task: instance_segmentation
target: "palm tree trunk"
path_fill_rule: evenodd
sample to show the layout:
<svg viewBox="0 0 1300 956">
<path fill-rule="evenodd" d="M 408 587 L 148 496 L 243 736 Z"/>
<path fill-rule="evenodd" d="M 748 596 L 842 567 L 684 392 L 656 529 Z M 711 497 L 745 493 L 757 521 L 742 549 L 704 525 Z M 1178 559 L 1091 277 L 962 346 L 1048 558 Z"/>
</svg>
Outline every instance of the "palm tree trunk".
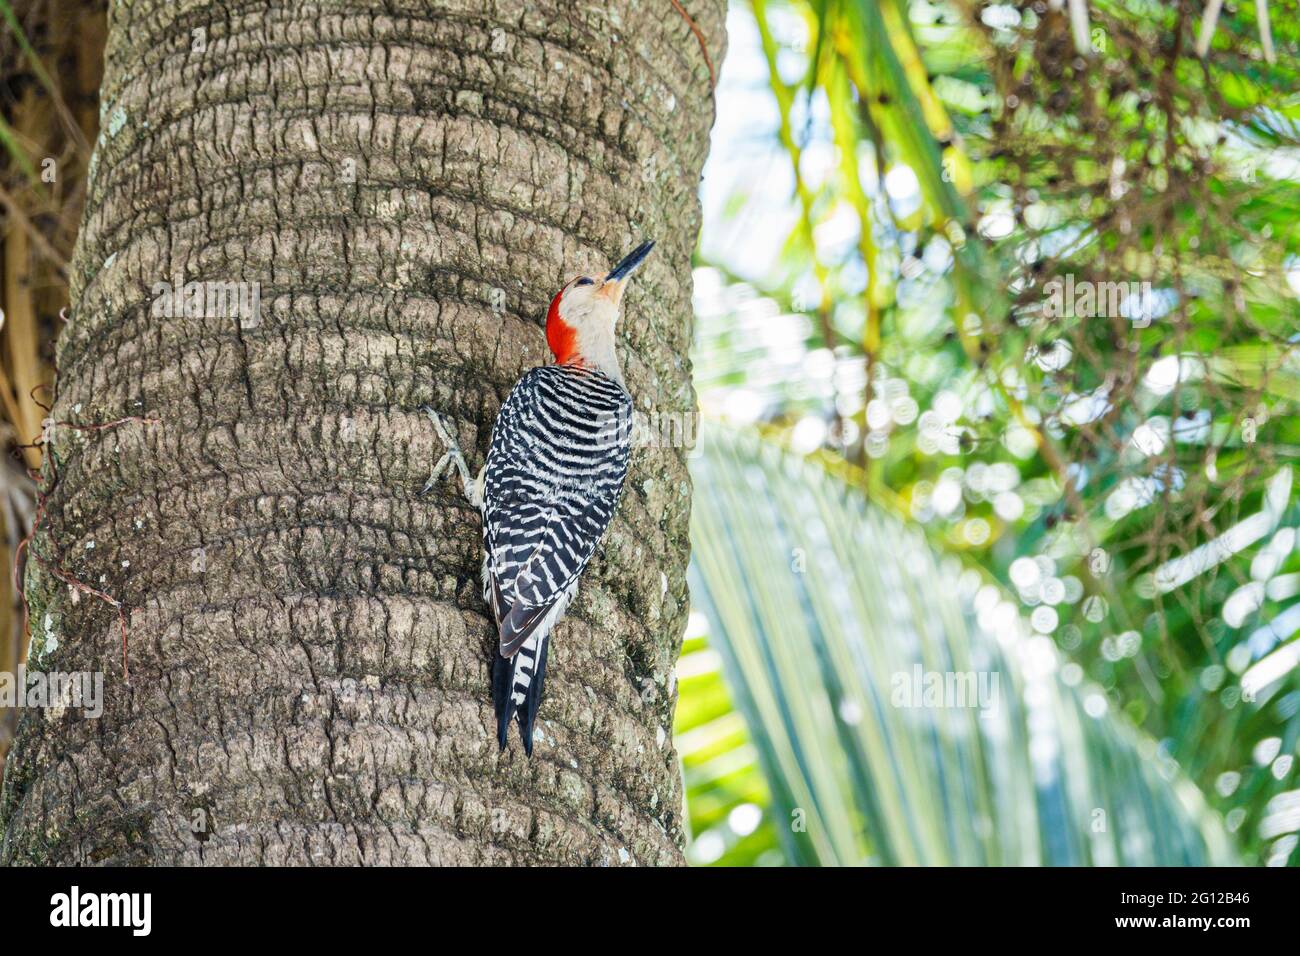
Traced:
<svg viewBox="0 0 1300 956">
<path fill-rule="evenodd" d="M 493 637 L 478 594 L 479 520 L 450 481 L 428 500 L 415 496 L 442 447 L 419 408 L 427 402 L 454 423 L 473 469 L 481 465 L 496 410 L 519 374 L 547 358 L 540 322 L 551 294 L 575 271 L 598 268 L 645 236 L 661 243 L 628 298 L 621 359 L 638 408 L 671 417 L 694 407 L 689 377 L 690 256 L 700 220 L 696 191 L 712 118 L 711 70 L 690 25 L 671 3 L 460 2 L 328 0 L 305 4 L 141 1 L 110 5 L 101 130 L 73 269 L 72 318 L 58 345 L 59 382 L 42 524 L 26 562 L 33 665 L 45 670 L 104 672 L 105 711 L 97 720 L 72 710 L 25 713 L 5 779 L 3 863 L 680 863 L 683 838 L 680 779 L 671 740 L 675 664 L 685 619 L 689 481 L 682 448 L 639 447 L 616 520 L 554 642 L 534 758 L 495 746 L 488 679 Z M 168 316 L 166 287 L 195 282 L 246 299 L 240 317 L 218 302 Z M 724 3 L 687 0 L 714 67 L 722 57 Z M 124 680 L 118 615 L 107 599 L 121 601 L 128 626 L 129 683 Z"/>
</svg>

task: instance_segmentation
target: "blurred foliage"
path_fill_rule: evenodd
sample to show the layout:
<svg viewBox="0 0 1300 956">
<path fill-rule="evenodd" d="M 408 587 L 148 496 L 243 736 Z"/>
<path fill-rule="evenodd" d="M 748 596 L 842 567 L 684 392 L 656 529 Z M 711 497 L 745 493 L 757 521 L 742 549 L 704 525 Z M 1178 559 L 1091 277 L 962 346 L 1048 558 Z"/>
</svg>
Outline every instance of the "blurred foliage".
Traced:
<svg viewBox="0 0 1300 956">
<path fill-rule="evenodd" d="M 788 215 L 761 214 L 790 228 L 774 263 L 760 268 L 704 237 L 698 292 L 697 384 L 704 408 L 740 423 L 768 423 L 798 450 L 829 449 L 866 468 L 870 498 L 921 524 L 935 545 L 979 562 L 1017 598 L 1035 631 L 1052 639 L 1125 716 L 1150 733 L 1223 812 L 1246 860 L 1276 863 L 1297 859 L 1295 759 L 1300 732 L 1300 559 L 1292 463 L 1300 449 L 1300 224 L 1300 23 L 1294 3 L 1228 4 L 1212 18 L 1191 2 L 930 3 L 925 0 L 755 0 L 732 10 L 730 53 L 719 96 L 754 96 L 757 82 L 738 90 L 748 48 L 763 65 L 771 115 L 757 113 L 749 153 L 766 136 L 789 166 Z M 766 179 L 736 175 L 723 220 L 752 221 L 773 202 Z"/>
<path fill-rule="evenodd" d="M 679 694 L 675 717 L 674 740 L 682 765 L 693 838 L 688 847 L 688 858 L 695 863 L 737 866 L 750 865 L 784 865 L 787 861 L 773 817 L 771 794 L 743 715 L 736 709 L 723 674 L 721 658 L 708 639 L 705 615 L 693 610 L 677 669 Z"/>
<path fill-rule="evenodd" d="M 0 503 L 0 670 L 14 673 L 26 654 L 26 633 L 14 566 L 20 544 L 30 532 L 35 510 L 35 485 L 30 476 L 41 464 L 40 444 L 53 373 L 53 346 L 68 299 L 66 267 L 80 220 L 90 146 L 97 136 L 99 88 L 106 26 L 105 3 L 82 0 L 34 0 L 22 3 L 0 0 L 0 236 L 3 242 L 0 291 Z M 0 776 L 17 714 L 0 710 Z"/>
<path fill-rule="evenodd" d="M 978 865 L 1202 865 L 1235 863 L 1233 843 L 1200 794 L 1155 743 L 1108 709 L 1105 694 L 1022 619 L 1015 603 L 955 557 L 938 558 L 920 533 L 867 501 L 853 484 L 856 469 L 805 462 L 749 432 L 708 426 L 695 465 L 696 492 L 692 521 L 692 592 L 753 737 L 748 745 L 717 681 L 717 667 L 700 666 L 692 646 L 682 660 L 683 710 L 678 726 L 696 836 L 695 859 L 728 863 L 766 852 L 775 834 L 789 862 L 801 864 Z M 766 800 L 752 767 L 757 755 L 771 794 Z"/>
</svg>

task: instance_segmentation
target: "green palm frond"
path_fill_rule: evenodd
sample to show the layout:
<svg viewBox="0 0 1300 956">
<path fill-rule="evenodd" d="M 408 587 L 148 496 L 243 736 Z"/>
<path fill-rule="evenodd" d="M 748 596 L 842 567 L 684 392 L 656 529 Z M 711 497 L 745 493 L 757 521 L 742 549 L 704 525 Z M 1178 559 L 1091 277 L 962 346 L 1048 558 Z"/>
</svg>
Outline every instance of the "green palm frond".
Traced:
<svg viewBox="0 0 1300 956">
<path fill-rule="evenodd" d="M 953 558 L 938 558 L 918 531 L 871 506 L 842 480 L 756 436 L 709 425 L 695 467 L 692 598 L 708 619 L 711 639 L 767 780 L 772 818 L 787 859 L 797 864 L 1148 865 L 1232 863 L 1231 843 L 1198 791 L 1150 740 L 1114 714 L 1101 690 L 1087 685 L 1047 638 L 1034 635 L 999 591 Z"/>
</svg>

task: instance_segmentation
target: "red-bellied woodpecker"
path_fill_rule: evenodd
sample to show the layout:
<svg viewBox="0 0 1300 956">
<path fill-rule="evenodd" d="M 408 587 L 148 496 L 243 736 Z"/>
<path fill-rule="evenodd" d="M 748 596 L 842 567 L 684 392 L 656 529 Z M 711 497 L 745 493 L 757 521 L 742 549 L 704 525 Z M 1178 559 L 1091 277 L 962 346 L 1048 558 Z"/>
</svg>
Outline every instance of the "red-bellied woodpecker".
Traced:
<svg viewBox="0 0 1300 956">
<path fill-rule="evenodd" d="M 579 579 L 612 519 L 628 471 L 633 407 L 615 354 L 615 328 L 626 283 L 655 245 L 645 241 L 604 275 L 576 276 L 552 299 L 545 328 L 555 363 L 530 370 L 518 381 L 497 415 L 486 464 L 474 480 L 455 441 L 432 409 L 427 410 L 448 450 L 434 467 L 424 492 L 450 464 L 458 469 L 468 498 L 481 512 L 485 553 L 482 570 L 484 598 L 493 614 L 500 637 L 491 674 L 499 743 L 504 749 L 511 717 L 517 718 L 525 751 L 531 755 L 551 632 L 576 593 Z"/>
</svg>

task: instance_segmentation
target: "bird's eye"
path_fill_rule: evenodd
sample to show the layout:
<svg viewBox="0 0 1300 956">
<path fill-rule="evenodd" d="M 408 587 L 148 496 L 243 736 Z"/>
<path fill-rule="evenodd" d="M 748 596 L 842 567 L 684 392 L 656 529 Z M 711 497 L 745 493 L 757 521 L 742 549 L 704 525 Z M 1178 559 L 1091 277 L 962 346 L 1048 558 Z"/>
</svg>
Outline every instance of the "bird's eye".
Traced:
<svg viewBox="0 0 1300 956">
<path fill-rule="evenodd" d="M 576 281 L 575 285 L 577 286 L 590 285 L 594 284 L 594 280 L 588 277 L 581 277 Z"/>
</svg>

